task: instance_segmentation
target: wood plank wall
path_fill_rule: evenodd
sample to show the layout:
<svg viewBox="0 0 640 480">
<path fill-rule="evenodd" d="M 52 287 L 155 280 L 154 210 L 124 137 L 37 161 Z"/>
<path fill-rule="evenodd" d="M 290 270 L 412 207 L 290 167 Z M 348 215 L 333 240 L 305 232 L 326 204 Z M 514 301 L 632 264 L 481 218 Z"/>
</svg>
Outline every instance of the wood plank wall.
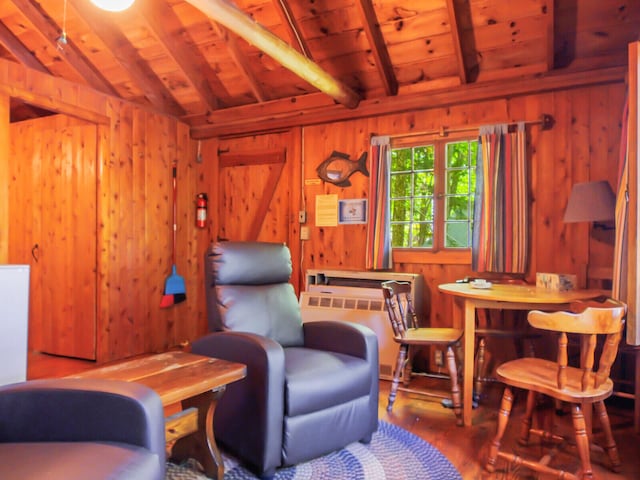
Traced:
<svg viewBox="0 0 640 480">
<path fill-rule="evenodd" d="M 34 104 L 93 122 L 98 125 L 97 200 L 98 215 L 97 262 L 98 283 L 97 328 L 97 359 L 99 363 L 147 352 L 162 351 L 200 335 L 205 329 L 200 273 L 201 263 L 195 259 L 200 242 L 194 225 L 196 184 L 200 166 L 195 162 L 196 144 L 190 140 L 188 127 L 177 120 L 104 95 L 90 89 L 27 69 L 8 61 L 0 60 L 0 99 L 7 112 L 0 116 L 0 138 L 9 138 L 8 98 L 13 95 Z M 172 196 L 171 169 L 174 162 L 178 165 L 178 214 L 177 269 L 186 281 L 187 301 L 168 309 L 159 308 L 166 278 L 171 270 L 171 200 Z M 0 261 L 30 261 L 8 258 L 8 246 L 0 244 Z M 8 198 L 8 179 L 1 176 L 0 199 Z M 0 214 L 2 231 L 10 229 L 11 219 Z M 8 143 L 0 142 L 4 150 Z"/>
<path fill-rule="evenodd" d="M 562 90 L 551 93 L 528 95 L 385 116 L 305 127 L 301 129 L 302 155 L 295 166 L 302 171 L 303 189 L 297 184 L 290 185 L 300 209 L 305 205 L 311 235 L 297 261 L 299 265 L 298 289 L 304 287 L 303 270 L 314 268 L 365 270 L 366 229 L 364 225 L 345 225 L 334 227 L 315 227 L 315 196 L 334 192 L 340 199 L 367 198 L 369 179 L 357 172 L 350 179 L 352 186 L 343 188 L 326 183 L 317 184 L 316 167 L 335 150 L 347 153 L 355 160 L 367 148 L 371 134 L 389 135 L 438 130 L 443 126 L 451 128 L 494 123 L 538 120 L 543 113 L 553 115 L 555 126 L 546 132 L 536 125 L 527 126 L 531 193 L 532 243 L 528 280 L 535 281 L 535 271 L 575 273 L 583 277 L 587 266 L 610 266 L 613 258 L 613 237 L 597 238 L 591 233 L 589 224 L 563 224 L 562 219 L 572 184 L 583 181 L 607 179 L 615 190 L 622 109 L 626 88 L 622 82 L 613 84 Z M 449 325 L 453 314 L 451 300 L 437 291 L 437 285 L 473 274 L 469 265 L 456 260 L 450 263 L 425 262 L 412 255 L 402 255 L 401 262 L 395 264 L 394 271 L 421 273 L 425 279 L 426 305 L 433 325 Z M 232 139 L 235 153 L 255 150 L 256 136 Z M 264 145 L 289 149 L 288 137 L 283 134 L 262 135 Z"/>
<path fill-rule="evenodd" d="M 365 119 L 294 128 L 277 133 L 225 139 L 212 139 L 201 142 L 202 164 L 196 161 L 197 142 L 188 139 L 188 127 L 176 120 L 106 96 L 92 90 L 35 72 L 6 61 L 0 61 L 0 98 L 5 106 L 10 95 L 98 124 L 98 340 L 98 362 L 167 349 L 184 340 L 192 340 L 207 331 L 203 291 L 202 256 L 210 241 L 218 236 L 214 205 L 218 182 L 218 150 L 240 154 L 262 148 L 286 150 L 289 183 L 277 189 L 289 188 L 290 217 L 295 219 L 304 202 L 312 239 L 302 243 L 295 220 L 281 238 L 260 235 L 262 239 L 289 240 L 296 265 L 294 280 L 300 289 L 304 270 L 311 268 L 364 269 L 365 228 L 361 225 L 315 228 L 315 195 L 336 192 L 340 198 L 368 197 L 368 178 L 358 174 L 351 176 L 352 186 L 345 189 L 328 184 L 303 184 L 317 178 L 316 168 L 334 149 L 350 154 L 354 159 L 367 150 L 370 134 L 394 134 L 487 123 L 537 119 L 543 113 L 554 115 L 555 128 L 545 132 L 534 126 L 528 128 L 532 195 L 532 256 L 529 278 L 537 271 L 575 272 L 587 264 L 605 266 L 612 261 L 612 246 L 591 237 L 587 224 L 564 225 L 560 220 L 573 182 L 606 178 L 614 185 L 619 146 L 621 111 L 626 89 L 623 83 L 618 83 L 457 105 Z M 421 263 L 406 257 L 394 267 L 397 271 L 422 273 L 425 278 L 425 292 L 433 325 L 449 325 L 452 313 L 451 301 L 437 293 L 437 285 L 471 274 L 468 264 Z M 178 271 L 187 282 L 187 301 L 167 310 L 158 307 L 171 263 L 171 164 L 178 163 Z M 210 216 L 206 229 L 195 229 L 194 199 L 198 192 L 209 193 Z M 8 115 L 0 115 L 0 137 L 8 133 Z M 0 199 L 6 198 L 6 180 L 0 176 Z M 8 247 L 0 243 L 0 261 L 7 260 Z M 2 216 L 0 228 L 9 229 L 12 221 Z"/>
</svg>

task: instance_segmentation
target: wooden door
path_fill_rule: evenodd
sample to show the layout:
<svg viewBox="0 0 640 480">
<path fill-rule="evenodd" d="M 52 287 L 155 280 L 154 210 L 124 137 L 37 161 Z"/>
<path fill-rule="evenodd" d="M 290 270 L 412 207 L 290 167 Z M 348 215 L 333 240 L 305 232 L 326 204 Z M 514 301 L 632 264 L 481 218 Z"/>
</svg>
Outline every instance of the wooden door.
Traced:
<svg viewBox="0 0 640 480">
<path fill-rule="evenodd" d="M 289 200 L 291 189 L 285 183 L 289 177 L 285 169 L 286 155 L 281 150 L 247 154 L 224 154 L 220 156 L 219 222 L 219 238 L 237 241 L 280 241 L 288 243 L 289 237 Z"/>
<path fill-rule="evenodd" d="M 96 245 L 97 240 L 96 201 L 96 159 L 97 129 L 95 125 L 61 115 L 11 124 L 11 145 L 9 206 L 11 230 L 10 235 L 9 258 L 12 263 L 31 264 L 29 350 L 87 359 L 96 359 L 96 314 L 97 310 Z"/>
</svg>

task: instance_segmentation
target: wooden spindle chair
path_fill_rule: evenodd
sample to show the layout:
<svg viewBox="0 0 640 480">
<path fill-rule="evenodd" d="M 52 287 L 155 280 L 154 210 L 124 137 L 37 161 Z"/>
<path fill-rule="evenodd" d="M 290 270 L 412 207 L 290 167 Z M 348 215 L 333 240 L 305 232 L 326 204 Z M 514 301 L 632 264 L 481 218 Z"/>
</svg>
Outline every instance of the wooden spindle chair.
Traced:
<svg viewBox="0 0 640 480">
<path fill-rule="evenodd" d="M 497 370 L 497 377 L 506 385 L 499 411 L 497 433 L 490 445 L 485 470 L 494 473 L 498 457 L 541 473 L 554 475 L 563 479 L 590 479 L 593 475 L 590 458 L 590 448 L 583 408 L 594 406 L 597 417 L 600 421 L 605 438 L 604 448 L 611 463 L 612 470 L 618 471 L 621 465 L 604 402 L 613 392 L 613 383 L 610 377 L 610 370 L 616 356 L 626 313 L 626 304 L 609 299 L 601 303 L 592 301 L 572 304 L 571 312 L 551 312 L 532 311 L 527 315 L 530 326 L 559 333 L 557 362 L 536 358 L 523 358 L 504 363 Z M 553 468 L 549 464 L 553 455 L 565 442 L 564 438 L 549 431 L 532 428 L 532 417 L 538 393 L 569 403 L 571 407 L 575 439 L 581 463 L 581 476 Z M 528 445 L 532 434 L 557 447 L 537 461 L 529 460 L 517 455 L 500 450 L 502 438 L 507 425 L 513 401 L 512 387 L 528 390 L 526 409 L 521 429 L 520 445 Z M 567 342 L 567 333 L 581 336 L 580 367 L 568 365 Z M 604 345 L 595 372 L 596 340 L 598 335 L 605 335 Z"/>
<path fill-rule="evenodd" d="M 388 281 L 382 283 L 382 287 L 385 304 L 394 334 L 394 339 L 399 345 L 399 349 L 388 400 L 387 411 L 391 412 L 398 390 L 404 391 L 416 394 L 435 395 L 427 390 L 420 390 L 410 387 L 411 375 L 420 375 L 411 370 L 411 347 L 420 346 L 441 345 L 446 348 L 446 363 L 451 382 L 451 399 L 458 426 L 463 425 L 460 388 L 459 389 L 457 363 L 453 348 L 458 346 L 463 333 L 462 329 L 446 328 L 429 328 L 420 326 L 411 300 L 411 285 L 407 282 Z M 399 386 L 402 377 L 403 387 Z"/>
</svg>

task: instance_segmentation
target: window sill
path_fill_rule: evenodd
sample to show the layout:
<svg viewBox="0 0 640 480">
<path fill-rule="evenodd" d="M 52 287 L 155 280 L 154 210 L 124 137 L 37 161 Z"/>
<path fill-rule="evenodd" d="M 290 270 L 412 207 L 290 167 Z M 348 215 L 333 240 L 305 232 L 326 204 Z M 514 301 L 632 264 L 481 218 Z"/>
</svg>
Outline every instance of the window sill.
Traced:
<svg viewBox="0 0 640 480">
<path fill-rule="evenodd" d="M 424 249 L 392 249 L 393 263 L 412 264 L 465 264 L 470 265 L 472 257 L 471 250 L 467 249 L 458 251 L 454 250 L 445 250 L 436 252 Z"/>
</svg>

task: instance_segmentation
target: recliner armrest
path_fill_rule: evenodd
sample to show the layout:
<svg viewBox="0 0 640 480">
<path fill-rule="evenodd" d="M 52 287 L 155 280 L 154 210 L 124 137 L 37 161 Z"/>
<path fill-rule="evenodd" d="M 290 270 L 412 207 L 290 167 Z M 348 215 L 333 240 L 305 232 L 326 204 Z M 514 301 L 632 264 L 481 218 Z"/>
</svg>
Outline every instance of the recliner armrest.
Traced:
<svg viewBox="0 0 640 480">
<path fill-rule="evenodd" d="M 157 455 L 163 472 L 165 468 L 165 448 L 164 411 L 161 400 L 155 391 L 141 384 L 116 380 L 60 378 L 56 379 L 34 380 L 0 387 L 0 442 L 60 442 L 89 441 L 114 442 L 139 446 L 149 450 Z"/>
<path fill-rule="evenodd" d="M 374 360 L 377 365 L 378 346 L 377 335 L 369 328 L 362 325 L 348 322 L 332 321 L 315 321 L 303 323 L 305 343 L 304 347 L 336 352 L 350 355 L 369 360 Z M 375 358 L 371 357 L 375 353 Z"/>
<path fill-rule="evenodd" d="M 284 352 L 282 346 L 269 338 L 251 333 L 226 331 L 211 333 L 193 342 L 191 352 L 240 363 L 247 365 L 247 374 L 245 378 L 229 385 L 218 403 L 214 424 L 216 434 L 242 458 L 260 469 L 264 465 L 280 465 L 280 459 L 283 427 L 282 420 L 284 409 Z"/>
<path fill-rule="evenodd" d="M 377 413 L 379 390 L 379 359 L 378 340 L 374 331 L 368 327 L 354 323 L 338 321 L 315 321 L 303 323 L 305 343 L 305 347 L 315 349 L 330 351 L 355 356 L 366 360 L 370 367 L 369 409 L 371 413 L 370 424 L 370 432 L 377 430 L 378 417 Z"/>
</svg>

